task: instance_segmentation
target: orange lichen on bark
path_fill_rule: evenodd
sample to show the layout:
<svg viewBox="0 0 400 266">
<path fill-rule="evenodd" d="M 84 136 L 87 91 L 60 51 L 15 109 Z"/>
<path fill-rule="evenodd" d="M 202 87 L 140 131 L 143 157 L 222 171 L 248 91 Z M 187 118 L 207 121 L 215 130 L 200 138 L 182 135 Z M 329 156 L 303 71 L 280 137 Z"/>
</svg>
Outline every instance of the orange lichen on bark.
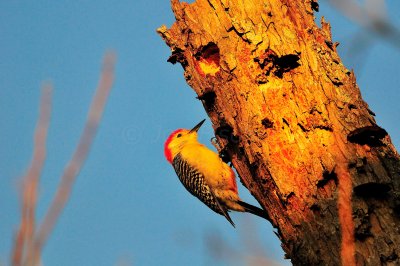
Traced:
<svg viewBox="0 0 400 266">
<path fill-rule="evenodd" d="M 199 67 L 198 69 L 199 71 L 203 76 L 208 75 L 215 76 L 218 71 L 219 73 L 220 68 L 213 60 L 209 60 L 202 58 L 198 61 L 198 65 Z"/>
</svg>

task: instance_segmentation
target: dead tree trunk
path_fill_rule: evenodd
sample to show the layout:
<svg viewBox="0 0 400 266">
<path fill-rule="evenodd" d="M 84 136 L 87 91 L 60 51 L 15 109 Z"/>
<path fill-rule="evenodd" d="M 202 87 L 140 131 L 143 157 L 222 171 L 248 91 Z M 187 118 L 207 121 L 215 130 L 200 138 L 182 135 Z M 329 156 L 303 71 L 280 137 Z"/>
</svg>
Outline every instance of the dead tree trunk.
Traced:
<svg viewBox="0 0 400 266">
<path fill-rule="evenodd" d="M 276 227 L 284 250 L 295 265 L 400 265 L 400 164 L 399 157 L 386 131 L 375 124 L 374 115 L 362 98 L 353 73 L 344 67 L 336 51 L 337 44 L 331 40 L 330 25 L 323 20 L 321 29 L 314 22 L 314 11 L 319 5 L 312 0 L 197 0 L 194 4 L 181 3 L 177 0 L 171 0 L 176 21 L 169 30 L 164 26 L 157 30 L 173 51 L 169 61 L 173 63 L 180 62 L 185 71 L 185 79 L 198 95 L 211 119 L 222 152 L 230 158 L 243 183 L 270 215 L 272 224 Z"/>
</svg>

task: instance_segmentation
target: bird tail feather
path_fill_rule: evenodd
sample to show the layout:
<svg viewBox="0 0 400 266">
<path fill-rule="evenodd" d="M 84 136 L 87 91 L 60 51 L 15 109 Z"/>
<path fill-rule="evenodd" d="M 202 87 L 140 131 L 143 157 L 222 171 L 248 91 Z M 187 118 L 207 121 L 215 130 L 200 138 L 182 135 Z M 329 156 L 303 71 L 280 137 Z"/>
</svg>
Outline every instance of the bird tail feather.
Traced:
<svg viewBox="0 0 400 266">
<path fill-rule="evenodd" d="M 260 208 L 247 203 L 242 201 L 237 201 L 238 204 L 242 206 L 245 210 L 245 211 L 263 218 L 269 220 L 269 216 L 267 212 L 264 210 Z"/>
</svg>

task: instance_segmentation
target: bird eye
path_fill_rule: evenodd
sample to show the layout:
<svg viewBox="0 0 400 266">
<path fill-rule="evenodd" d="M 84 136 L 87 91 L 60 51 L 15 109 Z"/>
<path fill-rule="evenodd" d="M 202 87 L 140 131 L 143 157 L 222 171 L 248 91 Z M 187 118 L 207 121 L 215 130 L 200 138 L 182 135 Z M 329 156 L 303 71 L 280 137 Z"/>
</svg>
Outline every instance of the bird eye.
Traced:
<svg viewBox="0 0 400 266">
<path fill-rule="evenodd" d="M 180 132 L 177 136 L 177 138 L 181 137 L 182 135 Z"/>
</svg>

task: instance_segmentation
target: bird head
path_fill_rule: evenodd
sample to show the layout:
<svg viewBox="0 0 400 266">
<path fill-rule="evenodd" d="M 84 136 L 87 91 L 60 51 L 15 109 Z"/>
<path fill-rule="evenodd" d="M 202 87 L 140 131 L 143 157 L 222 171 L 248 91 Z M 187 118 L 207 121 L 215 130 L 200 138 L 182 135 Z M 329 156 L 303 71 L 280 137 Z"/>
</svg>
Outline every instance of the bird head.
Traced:
<svg viewBox="0 0 400 266">
<path fill-rule="evenodd" d="M 167 160 L 171 163 L 172 163 L 174 157 L 181 151 L 184 146 L 189 144 L 196 143 L 197 141 L 197 133 L 199 129 L 205 121 L 205 119 L 189 130 L 187 129 L 178 129 L 172 132 L 169 136 L 165 142 L 164 147 L 164 153 Z"/>
</svg>

